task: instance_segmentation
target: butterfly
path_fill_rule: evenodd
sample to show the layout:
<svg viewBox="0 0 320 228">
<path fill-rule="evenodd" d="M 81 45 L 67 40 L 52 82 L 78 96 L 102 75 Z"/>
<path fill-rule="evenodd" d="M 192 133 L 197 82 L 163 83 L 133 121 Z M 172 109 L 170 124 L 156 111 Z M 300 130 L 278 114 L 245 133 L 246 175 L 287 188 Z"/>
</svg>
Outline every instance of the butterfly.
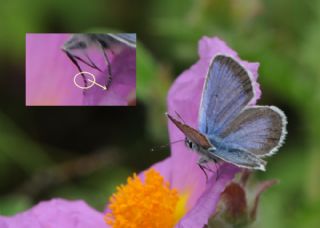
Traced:
<svg viewBox="0 0 320 228">
<path fill-rule="evenodd" d="M 113 49 L 128 47 L 136 49 L 136 34 L 132 33 L 125 33 L 113 34 L 109 33 L 103 34 L 75 34 L 71 36 L 71 38 L 66 41 L 63 46 L 62 49 L 66 54 L 71 61 L 77 68 L 81 73 L 82 71 L 78 61 L 83 63 L 88 66 L 102 73 L 102 71 L 94 62 L 87 53 L 88 48 L 94 46 L 99 48 L 103 56 L 105 62 L 108 67 L 108 75 L 105 86 L 107 90 L 110 86 L 112 81 L 112 75 L 111 64 L 106 51 L 108 50 L 113 53 Z M 82 74 L 85 86 L 87 88 L 87 82 L 86 77 Z M 82 53 L 83 57 L 78 56 L 78 52 Z"/>
<path fill-rule="evenodd" d="M 199 112 L 199 130 L 195 129 L 166 113 L 170 120 L 185 136 L 185 145 L 192 150 L 201 155 L 198 163 L 200 167 L 209 162 L 217 162 L 221 160 L 235 165 L 244 168 L 261 170 L 265 171 L 266 162 L 263 158 L 274 154 L 283 143 L 287 133 L 286 129 L 287 121 L 285 114 L 278 108 L 274 106 L 267 106 L 249 105 L 256 95 L 253 86 L 253 80 L 251 74 L 236 60 L 232 57 L 224 55 L 217 55 L 212 60 L 204 83 Z"/>
</svg>

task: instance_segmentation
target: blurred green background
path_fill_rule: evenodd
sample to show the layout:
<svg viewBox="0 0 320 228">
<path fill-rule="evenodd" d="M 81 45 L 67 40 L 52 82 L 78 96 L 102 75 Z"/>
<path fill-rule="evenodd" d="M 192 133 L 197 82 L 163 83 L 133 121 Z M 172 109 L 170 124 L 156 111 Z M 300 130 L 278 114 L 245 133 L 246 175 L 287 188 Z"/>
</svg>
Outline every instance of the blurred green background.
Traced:
<svg viewBox="0 0 320 228">
<path fill-rule="evenodd" d="M 121 0 L 113 1 L 91 0 L 66 1 L 62 0 L 48 1 L 1 0 L 0 15 L 0 86 L 0 214 L 11 215 L 30 207 L 41 200 L 57 197 L 63 197 L 71 199 L 83 198 L 97 209 L 102 210 L 109 196 L 117 185 L 133 172 L 138 172 L 169 155 L 169 149 L 153 152 L 149 149 L 168 143 L 166 120 L 164 116 L 167 91 L 174 79 L 197 60 L 197 41 L 203 36 L 218 36 L 227 42 L 243 59 L 260 62 L 259 76 L 262 92 L 261 104 L 273 104 L 284 110 L 288 117 L 288 137 L 284 146 L 277 155 L 269 159 L 267 173 L 256 172 L 255 180 L 278 178 L 281 182 L 262 195 L 257 222 L 252 227 L 320 227 L 320 63 L 320 1 L 281 0 L 217 0 L 153 1 L 141 0 L 137 1 Z M 90 107 L 24 107 L 25 33 L 82 32 L 90 30 L 114 30 L 138 33 L 137 70 L 137 107 Z"/>
</svg>

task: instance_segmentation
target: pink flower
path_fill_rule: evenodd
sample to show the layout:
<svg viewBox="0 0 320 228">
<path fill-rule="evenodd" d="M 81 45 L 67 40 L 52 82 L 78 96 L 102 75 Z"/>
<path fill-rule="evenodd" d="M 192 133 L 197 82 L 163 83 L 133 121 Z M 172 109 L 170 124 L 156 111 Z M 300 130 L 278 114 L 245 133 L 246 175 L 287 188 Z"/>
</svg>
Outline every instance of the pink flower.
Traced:
<svg viewBox="0 0 320 228">
<path fill-rule="evenodd" d="M 78 70 L 66 55 L 61 49 L 64 43 L 69 39 L 71 35 L 65 34 L 26 34 L 26 105 L 46 105 L 53 106 L 57 105 L 61 106 L 74 105 L 128 105 L 132 93 L 135 93 L 136 81 L 136 53 L 135 49 L 129 48 L 124 50 L 118 54 L 109 56 L 112 68 L 113 80 L 109 90 L 106 91 L 97 86 L 94 86 L 83 93 L 82 89 L 77 88 L 73 81 L 74 75 L 78 73 Z M 107 67 L 103 61 L 102 53 L 95 52 L 93 56 L 91 56 L 94 60 L 96 65 L 102 66 L 103 72 L 95 72 L 96 80 L 100 84 L 105 85 L 107 71 Z M 83 71 L 87 71 L 92 72 L 92 68 L 81 64 Z"/>
<path fill-rule="evenodd" d="M 217 166 L 212 166 L 213 172 L 208 172 L 209 178 L 207 183 L 204 174 L 197 165 L 198 155 L 189 151 L 182 143 L 174 143 L 171 148 L 171 156 L 163 161 L 155 164 L 149 169 L 136 176 L 128 178 L 127 184 L 119 186 L 116 193 L 109 199 L 104 220 L 115 228 L 120 227 L 182 227 L 186 228 L 203 227 L 208 223 L 210 217 L 217 214 L 217 206 L 222 194 L 233 179 L 235 174 L 242 169 L 226 163 L 219 164 L 219 177 L 217 178 Z M 199 48 L 200 60 L 189 69 L 181 74 L 174 83 L 169 92 L 168 99 L 168 113 L 178 112 L 187 123 L 197 129 L 197 124 L 199 105 L 202 88 L 210 60 L 218 53 L 230 55 L 239 60 L 237 54 L 218 38 L 209 38 L 205 37 L 200 40 Z M 66 203 L 62 214 L 56 204 L 44 203 L 47 209 L 42 211 L 46 214 L 41 217 L 41 224 L 47 224 L 54 227 L 78 227 L 77 224 L 84 225 L 79 227 L 100 227 L 103 219 L 101 214 L 89 208 L 83 202 L 79 207 L 84 209 L 80 211 L 73 207 L 74 203 L 70 202 Z M 5 224 L 9 227 L 13 224 L 20 227 L 28 222 L 29 216 L 37 221 L 39 220 L 39 214 L 34 212 L 36 207 L 22 214 L 9 218 L 0 218 L 0 225 Z M 169 122 L 170 141 L 184 139 L 184 135 L 174 126 Z M 257 79 L 258 64 L 240 61 Z M 259 86 L 256 81 L 256 94 L 260 94 Z M 59 219 L 53 220 L 53 216 Z M 89 221 L 93 223 L 88 226 Z"/>
<path fill-rule="evenodd" d="M 11 217 L 6 217 L 0 216 L 0 228 L 42 228 L 47 227 L 76 228 L 87 228 L 91 227 L 98 228 L 105 228 L 106 226 L 103 220 L 103 215 L 99 212 L 89 207 L 85 202 L 80 200 L 76 201 L 69 201 L 61 199 L 54 199 L 42 202 L 30 209 L 25 212 L 16 215 Z"/>
<path fill-rule="evenodd" d="M 160 197 L 162 203 L 163 204 L 157 204 L 152 196 L 150 200 L 152 203 L 147 204 L 148 200 L 144 199 L 144 204 L 141 208 L 133 202 L 123 200 L 128 196 L 124 192 L 129 192 L 133 194 L 135 188 L 132 183 L 138 182 L 140 191 L 145 188 L 148 189 L 151 181 L 146 180 L 144 185 L 134 178 L 135 181 L 128 181 L 127 185 L 121 187 L 118 191 L 111 199 L 111 203 L 107 210 L 107 220 L 112 224 L 117 224 L 117 219 L 123 221 L 132 222 L 129 217 L 123 216 L 119 207 L 128 211 L 134 208 L 135 213 L 140 214 L 145 210 L 152 211 L 152 222 L 160 226 L 166 221 L 175 221 L 176 227 L 202 227 L 207 224 L 210 216 L 215 213 L 216 207 L 221 195 L 225 188 L 232 180 L 235 174 L 242 170 L 230 164 L 223 164 L 219 169 L 219 178 L 216 178 L 216 167 L 212 167 L 214 172 L 208 173 L 211 177 L 207 184 L 205 176 L 197 164 L 199 158 L 197 154 L 189 151 L 183 143 L 176 143 L 171 146 L 171 156 L 165 160 L 152 166 L 164 180 L 161 185 L 170 186 L 171 194 L 175 195 L 175 190 L 178 198 L 176 206 L 172 206 L 174 197 L 168 197 L 168 203 L 164 197 Z M 197 124 L 201 93 L 208 67 L 211 59 L 217 54 L 225 54 L 236 58 L 253 74 L 255 79 L 257 79 L 257 71 L 259 64 L 241 61 L 235 52 L 227 46 L 224 42 L 217 38 L 211 38 L 205 37 L 200 40 L 199 47 L 199 52 L 200 58 L 198 62 L 178 77 L 170 89 L 168 97 L 168 112 L 172 113 L 176 112 L 180 114 L 184 121 L 193 127 L 197 129 Z M 174 125 L 169 122 L 170 142 L 184 139 L 184 135 Z M 160 221 L 156 220 L 157 216 L 157 212 L 161 211 L 161 205 L 171 205 L 172 214 L 173 218 L 162 216 Z M 160 186 L 154 188 L 153 193 L 157 196 L 162 195 Z M 255 81 L 255 86 L 256 94 L 260 95 L 259 85 Z M 157 205 L 155 210 L 147 205 L 152 204 L 153 202 Z M 144 173 L 142 173 L 139 178 L 144 181 Z M 135 224 L 140 224 L 138 218 Z M 165 188 L 164 192 L 170 191 Z"/>
</svg>

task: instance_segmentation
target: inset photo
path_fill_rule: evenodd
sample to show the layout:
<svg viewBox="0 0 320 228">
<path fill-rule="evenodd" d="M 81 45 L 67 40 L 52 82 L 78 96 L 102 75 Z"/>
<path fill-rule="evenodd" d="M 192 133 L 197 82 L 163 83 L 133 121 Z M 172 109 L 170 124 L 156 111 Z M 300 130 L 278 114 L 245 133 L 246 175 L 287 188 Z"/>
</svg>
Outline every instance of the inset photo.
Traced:
<svg viewBox="0 0 320 228">
<path fill-rule="evenodd" d="M 26 35 L 26 106 L 135 106 L 136 102 L 136 33 L 122 33 L 114 34 L 110 33 L 56 34 L 32 34 L 30 33 Z"/>
</svg>

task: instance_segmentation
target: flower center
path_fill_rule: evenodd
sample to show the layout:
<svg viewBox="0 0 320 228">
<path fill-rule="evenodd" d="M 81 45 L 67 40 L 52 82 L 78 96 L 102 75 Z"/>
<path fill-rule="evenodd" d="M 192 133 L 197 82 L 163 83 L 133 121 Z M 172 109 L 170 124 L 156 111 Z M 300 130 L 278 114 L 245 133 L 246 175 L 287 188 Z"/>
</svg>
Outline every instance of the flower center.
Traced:
<svg viewBox="0 0 320 228">
<path fill-rule="evenodd" d="M 158 172 L 151 168 L 145 172 L 145 179 L 144 184 L 134 173 L 133 177 L 129 177 L 126 185 L 117 186 L 117 192 L 111 196 L 109 205 L 108 207 L 109 211 L 105 216 L 105 222 L 115 228 L 130 227 L 130 228 L 141 227 L 155 227 L 168 228 L 173 227 L 186 212 L 185 208 L 186 202 L 185 197 L 179 197 L 178 191 L 174 189 L 170 189 L 170 184 L 164 180 L 164 179 Z"/>
</svg>

